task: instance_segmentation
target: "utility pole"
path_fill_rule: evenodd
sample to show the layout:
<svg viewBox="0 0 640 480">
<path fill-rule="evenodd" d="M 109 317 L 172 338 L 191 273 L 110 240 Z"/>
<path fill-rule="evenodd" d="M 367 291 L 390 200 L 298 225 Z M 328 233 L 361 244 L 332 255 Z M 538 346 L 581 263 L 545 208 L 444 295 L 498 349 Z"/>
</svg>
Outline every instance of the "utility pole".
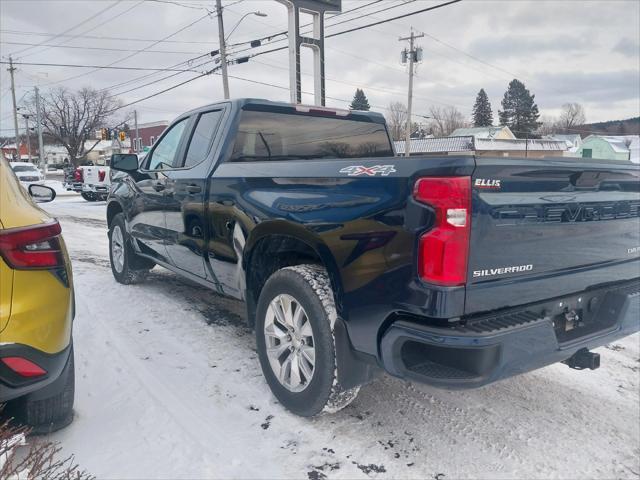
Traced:
<svg viewBox="0 0 640 480">
<path fill-rule="evenodd" d="M 138 153 L 139 139 L 138 125 L 137 116 L 137 110 L 134 110 L 134 122 L 135 138 L 134 151 L 136 154 Z"/>
<path fill-rule="evenodd" d="M 37 127 L 38 141 L 39 163 L 45 179 L 46 181 L 46 174 L 47 170 L 46 165 L 46 161 L 44 157 L 44 149 L 42 133 L 42 117 L 40 107 L 40 102 L 39 89 L 36 85 L 35 90 L 36 116 Z"/>
<path fill-rule="evenodd" d="M 223 84 L 224 98 L 229 100 L 229 91 L 227 67 L 226 52 L 226 45 L 224 32 L 223 17 L 222 15 L 223 11 L 222 7 L 221 0 L 216 0 L 216 10 L 218 22 L 219 44 L 220 55 Z"/>
<path fill-rule="evenodd" d="M 16 69 L 13 65 L 12 61 L 12 57 L 10 55 L 9 60 L 9 66 L 8 70 L 10 73 L 11 82 L 11 86 L 13 105 L 13 112 L 14 124 L 15 136 L 16 148 L 17 160 L 20 161 L 19 144 L 19 134 L 17 112 L 17 108 L 15 92 L 14 76 L 14 72 Z"/>
<path fill-rule="evenodd" d="M 30 116 L 27 114 L 23 114 L 23 118 L 25 119 L 26 134 L 26 138 L 28 151 L 28 160 L 31 164 L 32 159 L 31 152 L 30 136 L 29 127 L 29 120 Z"/>
<path fill-rule="evenodd" d="M 414 68 L 414 62 L 419 61 L 422 50 L 421 48 L 414 48 L 414 39 L 424 37 L 424 33 L 417 35 L 414 34 L 413 29 L 412 29 L 409 37 L 400 38 L 399 41 L 404 41 L 409 40 L 410 44 L 408 52 L 405 48 L 403 52 L 403 63 L 405 63 L 408 55 L 409 59 L 409 82 L 408 93 L 407 116 L 407 123 L 405 137 L 405 156 L 410 157 L 410 143 L 411 129 L 412 107 L 413 82 Z"/>
</svg>

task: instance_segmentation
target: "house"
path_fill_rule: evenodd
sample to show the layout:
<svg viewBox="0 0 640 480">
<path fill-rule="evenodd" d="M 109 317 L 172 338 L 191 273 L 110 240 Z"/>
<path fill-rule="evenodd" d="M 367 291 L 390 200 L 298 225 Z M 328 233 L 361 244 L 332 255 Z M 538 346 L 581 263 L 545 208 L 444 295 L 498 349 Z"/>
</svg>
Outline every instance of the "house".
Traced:
<svg viewBox="0 0 640 480">
<path fill-rule="evenodd" d="M 569 152 L 577 152 L 582 144 L 582 137 L 578 134 L 554 134 L 552 135 L 548 135 L 542 138 L 552 140 L 566 141 L 567 147 Z"/>
<path fill-rule="evenodd" d="M 488 127 L 459 128 L 453 131 L 448 137 L 459 137 L 470 136 L 476 139 L 492 139 L 511 140 L 515 140 L 516 136 L 512 132 L 507 126 L 492 126 Z"/>
<path fill-rule="evenodd" d="M 130 130 L 130 134 L 133 139 L 133 147 L 135 152 L 142 152 L 152 146 L 168 126 L 169 122 L 165 120 L 149 123 L 139 124 L 137 129 L 138 137 L 135 137 L 137 131 L 133 130 Z"/>
<path fill-rule="evenodd" d="M 11 144 L 6 144 L 1 147 L 3 157 L 9 161 L 29 161 L 29 153 L 27 144 L 25 142 L 21 142 L 19 146 L 19 158 L 16 158 L 17 151 L 15 143 Z M 32 149 L 31 154 L 31 162 L 37 162 L 38 158 L 38 153 L 36 149 Z"/>
<path fill-rule="evenodd" d="M 542 158 L 546 157 L 561 157 L 566 156 L 567 148 L 566 142 L 562 141 L 542 139 L 503 139 L 475 138 L 471 135 L 461 137 L 446 137 L 411 140 L 410 149 L 411 155 L 469 155 L 499 157 Z M 405 146 L 405 141 L 394 142 L 396 154 L 404 156 Z"/>
<path fill-rule="evenodd" d="M 89 151 L 85 156 L 86 161 L 93 162 L 94 165 L 106 165 L 110 159 L 112 154 L 117 153 L 129 153 L 131 150 L 131 144 L 130 139 L 125 139 L 125 141 L 120 141 L 119 139 L 112 140 L 87 140 L 85 143 L 85 151 Z"/>
<path fill-rule="evenodd" d="M 577 153 L 579 157 L 586 158 L 603 159 L 624 161 L 628 160 L 636 163 L 640 163 L 640 136 L 636 135 L 604 136 L 600 135 L 591 135 L 584 139 L 582 144 Z"/>
<path fill-rule="evenodd" d="M 64 146 L 60 145 L 43 145 L 44 153 L 44 160 L 47 165 L 60 165 L 69 162 L 69 155 L 67 150 Z"/>
</svg>

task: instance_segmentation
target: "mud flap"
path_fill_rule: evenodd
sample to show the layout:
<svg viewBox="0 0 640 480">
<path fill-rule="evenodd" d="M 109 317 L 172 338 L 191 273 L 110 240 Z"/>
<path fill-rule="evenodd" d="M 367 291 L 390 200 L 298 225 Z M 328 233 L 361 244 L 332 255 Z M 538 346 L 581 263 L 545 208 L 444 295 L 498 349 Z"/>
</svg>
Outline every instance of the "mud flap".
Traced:
<svg viewBox="0 0 640 480">
<path fill-rule="evenodd" d="M 334 337 L 336 353 L 336 360 L 338 367 L 338 383 L 345 389 L 350 389 L 370 382 L 382 371 L 374 364 L 363 360 L 358 357 L 350 343 L 347 330 L 343 320 L 338 316 L 334 326 Z"/>
</svg>

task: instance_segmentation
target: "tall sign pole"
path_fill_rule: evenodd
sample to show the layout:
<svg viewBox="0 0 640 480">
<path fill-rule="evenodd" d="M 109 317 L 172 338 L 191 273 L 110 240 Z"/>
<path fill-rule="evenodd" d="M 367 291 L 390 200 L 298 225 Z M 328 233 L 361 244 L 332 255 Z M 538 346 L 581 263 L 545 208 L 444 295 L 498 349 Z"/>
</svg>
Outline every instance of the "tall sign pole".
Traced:
<svg viewBox="0 0 640 480">
<path fill-rule="evenodd" d="M 407 122 L 405 136 L 405 156 L 409 157 L 410 155 L 412 106 L 413 83 L 414 67 L 414 62 L 419 60 L 418 56 L 421 49 L 414 48 L 414 39 L 424 37 L 424 33 L 417 35 L 414 34 L 413 29 L 412 29 L 409 37 L 400 38 L 400 41 L 404 41 L 409 40 L 409 44 L 410 46 L 408 51 L 405 49 L 403 53 L 403 61 L 405 61 L 408 55 L 409 71 L 408 101 L 407 106 Z"/>
<path fill-rule="evenodd" d="M 314 104 L 325 106 L 325 87 L 324 34 L 324 13 L 329 12 L 341 12 L 341 0 L 277 0 L 287 6 L 288 12 L 289 62 L 290 92 L 291 103 L 302 103 L 300 47 L 307 47 L 313 49 L 314 61 Z M 313 28 L 310 36 L 300 32 L 300 13 L 305 13 L 311 15 L 313 20 Z"/>
<path fill-rule="evenodd" d="M 17 156 L 16 160 L 20 161 L 19 144 L 19 132 L 17 112 L 17 108 L 15 92 L 14 76 L 14 72 L 16 69 L 13 65 L 12 61 L 12 57 L 10 55 L 9 60 L 9 66 L 8 70 L 10 73 L 13 108 L 14 130 L 15 135 L 16 151 Z"/>
</svg>

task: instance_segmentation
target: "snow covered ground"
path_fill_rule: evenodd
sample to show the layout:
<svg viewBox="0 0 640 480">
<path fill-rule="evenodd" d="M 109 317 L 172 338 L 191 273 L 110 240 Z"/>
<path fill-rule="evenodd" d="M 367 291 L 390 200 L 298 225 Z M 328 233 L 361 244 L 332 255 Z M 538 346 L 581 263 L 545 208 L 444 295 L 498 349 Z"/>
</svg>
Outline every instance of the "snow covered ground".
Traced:
<svg viewBox="0 0 640 480">
<path fill-rule="evenodd" d="M 110 273 L 104 202 L 89 203 L 75 196 L 59 198 L 43 207 L 60 219 L 73 262 L 77 309 L 74 329 L 76 360 L 76 417 L 72 425 L 51 437 L 62 444 L 64 454 L 74 454 L 79 465 L 101 478 L 468 478 L 637 478 L 640 474 L 640 338 L 637 334 L 600 350 L 603 366 L 597 371 L 575 371 L 559 364 L 474 391 L 454 392 L 431 388 L 384 376 L 363 388 L 353 405 L 333 416 L 305 419 L 289 414 L 275 401 L 261 375 L 252 334 L 243 324 L 243 307 L 160 268 L 154 269 L 146 283 L 127 287 L 117 284 Z"/>
</svg>

